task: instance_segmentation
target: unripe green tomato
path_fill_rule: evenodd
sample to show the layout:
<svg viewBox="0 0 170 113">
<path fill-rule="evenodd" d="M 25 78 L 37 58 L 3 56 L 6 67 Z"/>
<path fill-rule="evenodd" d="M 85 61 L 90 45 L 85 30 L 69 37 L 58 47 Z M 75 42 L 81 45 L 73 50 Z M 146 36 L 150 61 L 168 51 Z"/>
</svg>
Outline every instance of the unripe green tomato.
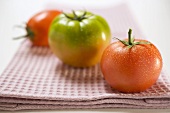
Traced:
<svg viewBox="0 0 170 113">
<path fill-rule="evenodd" d="M 56 17 L 53 21 L 50 27 L 49 34 L 49 44 L 51 49 L 57 57 L 65 63 L 76 67 L 87 67 L 92 66 L 98 63 L 101 59 L 102 54 L 105 48 L 110 44 L 111 40 L 111 33 L 110 28 L 108 24 L 104 18 L 98 15 L 92 14 L 91 12 L 81 11 L 73 11 L 72 13 L 68 13 L 68 14 L 63 13 Z"/>
</svg>

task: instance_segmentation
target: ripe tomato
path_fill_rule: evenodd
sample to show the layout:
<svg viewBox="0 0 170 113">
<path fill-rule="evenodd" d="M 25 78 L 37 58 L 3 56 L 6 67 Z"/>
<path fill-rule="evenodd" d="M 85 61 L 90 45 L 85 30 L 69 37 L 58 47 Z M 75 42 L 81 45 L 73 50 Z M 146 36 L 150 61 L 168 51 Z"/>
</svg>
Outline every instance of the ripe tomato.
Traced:
<svg viewBox="0 0 170 113">
<path fill-rule="evenodd" d="M 111 35 L 110 28 L 105 19 L 98 15 L 92 14 L 91 12 L 79 11 L 74 11 L 71 13 L 66 14 L 64 13 L 60 14 L 57 18 L 55 18 L 51 25 L 49 35 L 49 44 L 51 48 L 55 55 L 65 63 L 76 67 L 85 67 L 94 65 L 100 61 L 101 60 L 101 56 L 104 50 L 110 43 L 111 39 Z"/>
<path fill-rule="evenodd" d="M 42 11 L 38 13 L 31 17 L 27 23 L 26 24 L 26 29 L 25 27 L 27 34 L 25 36 L 21 36 L 24 37 L 25 37 L 29 39 L 30 39 L 30 40 L 34 46 L 46 46 L 50 45 L 48 43 L 48 33 L 49 27 L 52 21 L 55 17 L 61 13 L 60 11 L 56 10 L 45 10 L 43 11 Z M 21 37 L 17 37 L 20 38 L 21 38 Z"/>
<path fill-rule="evenodd" d="M 119 40 L 118 42 L 114 42 L 107 47 L 104 51 L 101 61 L 101 70 L 105 79 L 107 82 L 112 88 L 122 92 L 132 93 L 133 92 L 138 92 L 143 91 L 152 86 L 157 80 L 160 74 L 162 67 L 162 58 L 160 53 L 156 47 L 151 43 L 145 40 L 143 40 L 139 39 L 135 40 L 131 38 L 131 28 L 129 31 L 129 38 L 125 40 Z"/>
</svg>

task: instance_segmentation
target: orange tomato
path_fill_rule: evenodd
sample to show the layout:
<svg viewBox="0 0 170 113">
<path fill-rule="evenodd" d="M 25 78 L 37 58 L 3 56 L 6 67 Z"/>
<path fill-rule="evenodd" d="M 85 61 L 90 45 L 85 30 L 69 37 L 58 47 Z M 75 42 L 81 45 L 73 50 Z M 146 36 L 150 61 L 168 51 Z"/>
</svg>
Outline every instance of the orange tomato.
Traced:
<svg viewBox="0 0 170 113">
<path fill-rule="evenodd" d="M 105 79 L 107 82 L 112 88 L 117 90 L 121 92 L 129 93 L 140 92 L 145 90 L 153 85 L 157 80 L 160 74 L 162 67 L 162 58 L 160 53 L 158 49 L 152 43 L 145 40 L 143 40 L 139 39 L 135 40 L 131 38 L 131 28 L 129 31 L 129 38 L 125 40 L 120 40 L 109 45 L 105 50 L 102 56 L 101 63 L 101 70 Z"/>
<path fill-rule="evenodd" d="M 27 33 L 24 37 L 28 38 L 31 41 L 34 46 L 46 46 L 50 45 L 48 43 L 48 33 L 49 27 L 53 19 L 61 13 L 60 11 L 56 10 L 46 10 L 42 11 L 38 13 L 31 17 L 27 23 L 26 24 L 26 28 L 25 28 Z M 20 38 L 19 36 L 18 38 Z"/>
</svg>

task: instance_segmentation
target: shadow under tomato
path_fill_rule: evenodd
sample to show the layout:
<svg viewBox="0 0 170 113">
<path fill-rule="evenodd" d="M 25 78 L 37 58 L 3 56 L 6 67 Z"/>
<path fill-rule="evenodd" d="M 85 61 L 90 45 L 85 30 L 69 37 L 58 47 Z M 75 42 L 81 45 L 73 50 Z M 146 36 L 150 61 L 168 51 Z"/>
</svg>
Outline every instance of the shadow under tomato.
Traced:
<svg viewBox="0 0 170 113">
<path fill-rule="evenodd" d="M 58 82 L 58 84 L 62 84 L 64 86 L 60 86 L 63 87 L 65 90 L 70 91 L 74 91 L 74 90 L 81 93 L 82 92 L 86 92 L 82 95 L 87 95 L 93 92 L 94 94 L 97 93 L 97 94 L 100 93 L 113 93 L 113 91 L 110 87 L 106 82 L 103 77 L 101 73 L 99 64 L 96 65 L 91 67 L 83 68 L 78 68 L 70 66 L 61 62 L 57 64 L 55 70 L 55 75 Z"/>
</svg>

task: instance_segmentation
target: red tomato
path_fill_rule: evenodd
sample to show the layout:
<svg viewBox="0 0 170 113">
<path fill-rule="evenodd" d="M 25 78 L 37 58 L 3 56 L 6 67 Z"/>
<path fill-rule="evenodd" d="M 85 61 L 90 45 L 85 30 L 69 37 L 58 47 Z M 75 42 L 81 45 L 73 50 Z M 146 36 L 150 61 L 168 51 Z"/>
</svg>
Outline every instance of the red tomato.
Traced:
<svg viewBox="0 0 170 113">
<path fill-rule="evenodd" d="M 24 36 L 23 37 L 25 37 L 29 39 L 30 39 L 30 40 L 34 46 L 48 46 L 48 33 L 49 27 L 52 21 L 57 15 L 61 14 L 61 12 L 57 10 L 45 10 L 43 11 L 42 11 L 38 13 L 31 17 L 27 23 L 26 24 L 26 28 L 27 34 Z M 17 37 L 20 38 L 21 38 L 21 37 Z"/>
<path fill-rule="evenodd" d="M 151 43 L 145 40 L 141 40 L 139 39 L 135 40 L 131 38 L 131 28 L 129 31 L 129 38 L 125 40 L 120 40 L 109 45 L 105 50 L 102 56 L 101 63 L 101 70 L 105 79 L 107 82 L 112 88 L 117 90 L 121 92 L 129 93 L 140 92 L 145 90 L 153 85 L 157 80 L 160 74 L 162 67 L 162 58 L 160 53 L 156 47 Z"/>
</svg>

